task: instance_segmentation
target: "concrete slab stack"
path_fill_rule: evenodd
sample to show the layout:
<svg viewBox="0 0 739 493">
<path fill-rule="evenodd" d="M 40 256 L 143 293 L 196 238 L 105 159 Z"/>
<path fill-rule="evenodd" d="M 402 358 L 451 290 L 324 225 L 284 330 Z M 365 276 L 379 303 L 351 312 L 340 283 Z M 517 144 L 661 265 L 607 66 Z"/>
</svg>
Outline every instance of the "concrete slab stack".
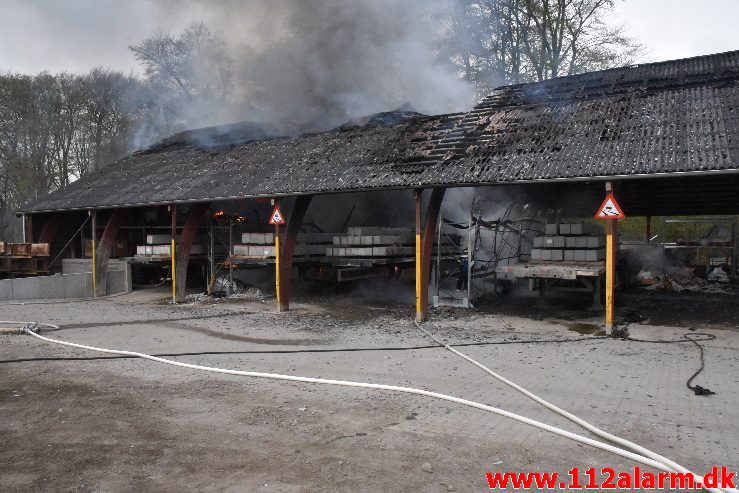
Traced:
<svg viewBox="0 0 739 493">
<path fill-rule="evenodd" d="M 605 260 L 605 238 L 597 226 L 580 223 L 564 223 L 549 224 L 545 225 L 545 235 L 534 238 L 531 256 L 531 262 L 599 262 Z"/>
</svg>

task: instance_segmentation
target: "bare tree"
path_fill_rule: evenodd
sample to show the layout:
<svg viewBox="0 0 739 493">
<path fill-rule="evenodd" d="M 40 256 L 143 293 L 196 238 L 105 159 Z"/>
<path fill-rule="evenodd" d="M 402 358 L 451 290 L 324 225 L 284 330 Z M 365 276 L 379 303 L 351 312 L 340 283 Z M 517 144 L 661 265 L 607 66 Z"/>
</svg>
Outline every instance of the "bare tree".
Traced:
<svg viewBox="0 0 739 493">
<path fill-rule="evenodd" d="M 464 77 L 476 83 L 481 93 L 487 93 L 493 86 L 534 81 L 632 63 L 642 53 L 642 46 L 629 37 L 624 26 L 609 24 L 615 0 L 457 0 L 453 14 L 452 29 L 455 52 L 453 57 Z"/>
</svg>

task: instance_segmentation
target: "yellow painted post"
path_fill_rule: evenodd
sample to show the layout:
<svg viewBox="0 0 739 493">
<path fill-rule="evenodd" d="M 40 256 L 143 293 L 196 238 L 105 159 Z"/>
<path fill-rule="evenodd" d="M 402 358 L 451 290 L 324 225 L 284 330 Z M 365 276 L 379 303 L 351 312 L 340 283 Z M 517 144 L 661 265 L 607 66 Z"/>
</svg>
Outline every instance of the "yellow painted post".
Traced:
<svg viewBox="0 0 739 493">
<path fill-rule="evenodd" d="M 280 232 L 279 225 L 275 225 L 274 243 L 275 247 L 275 276 L 276 298 L 277 305 L 278 311 L 282 311 L 282 302 L 281 279 L 281 267 L 280 262 L 281 258 L 280 237 Z"/>
<path fill-rule="evenodd" d="M 97 261 L 96 248 L 96 212 L 91 210 L 92 228 L 92 242 L 91 240 L 92 248 L 92 285 L 93 297 L 97 297 L 97 266 L 96 259 Z"/>
<path fill-rule="evenodd" d="M 419 324 L 425 322 L 425 317 L 426 309 L 423 305 L 425 297 L 423 296 L 422 291 L 425 287 L 423 281 L 423 265 L 424 267 L 423 256 L 422 215 L 422 190 L 415 190 L 414 194 L 415 200 L 415 224 L 416 228 L 415 243 L 415 280 L 416 302 L 416 320 Z"/>
<path fill-rule="evenodd" d="M 615 289 L 616 267 L 616 249 L 617 219 L 608 219 L 606 223 L 606 310 L 605 327 L 607 336 L 613 333 L 615 321 Z"/>
<path fill-rule="evenodd" d="M 281 280 L 281 259 L 280 228 L 280 224 L 275 224 L 274 242 L 275 252 L 275 278 L 276 298 L 277 308 L 278 312 L 283 311 L 283 305 Z M 279 206 L 279 200 L 274 198 L 273 203 L 275 207 Z"/>
</svg>

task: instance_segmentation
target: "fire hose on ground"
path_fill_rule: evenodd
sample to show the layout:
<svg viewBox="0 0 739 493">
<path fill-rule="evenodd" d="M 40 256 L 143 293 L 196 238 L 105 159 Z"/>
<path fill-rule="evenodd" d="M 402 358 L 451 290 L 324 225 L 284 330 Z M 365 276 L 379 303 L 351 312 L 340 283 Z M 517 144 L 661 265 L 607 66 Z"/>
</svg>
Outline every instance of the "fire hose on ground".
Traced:
<svg viewBox="0 0 739 493">
<path fill-rule="evenodd" d="M 522 387 L 500 375 L 477 361 L 452 347 L 439 339 L 416 322 L 415 325 L 428 337 L 439 345 L 484 371 L 496 379 L 540 404 L 602 438 L 632 451 L 659 462 L 674 472 L 693 474 L 687 469 L 673 461 L 635 443 L 607 432 L 543 399 Z M 730 487 L 722 489 L 708 489 L 708 491 L 719 491 L 734 492 L 739 491 Z M 701 346 L 701 359 L 702 363 L 701 370 L 703 365 L 703 351 Z M 700 369 L 691 379 L 700 372 Z"/>
<path fill-rule="evenodd" d="M 690 472 L 674 462 L 628 441 L 607 433 L 541 399 L 510 381 L 504 379 L 487 368 L 438 340 L 426 330 L 419 326 L 427 335 L 446 348 L 532 398 L 601 436 L 613 437 L 617 443 L 628 444 L 629 448 L 641 449 L 639 453 L 624 449 L 596 440 L 529 418 L 495 407 L 458 397 L 422 389 L 400 386 L 280 374 L 227 369 L 186 363 L 137 352 L 102 348 L 48 338 L 36 333 L 43 327 L 55 329 L 60 328 L 53 324 L 0 321 L 0 326 L 15 325 L 19 327 L 9 329 L 17 333 L 24 333 L 46 342 L 85 350 L 136 357 L 174 366 L 196 370 L 231 375 L 297 382 L 359 388 L 424 396 L 451 402 L 493 413 L 549 432 L 592 447 L 609 452 L 664 472 Z M 739 492 L 739 490 L 728 488 L 704 488 L 708 491 L 715 493 Z"/>
</svg>

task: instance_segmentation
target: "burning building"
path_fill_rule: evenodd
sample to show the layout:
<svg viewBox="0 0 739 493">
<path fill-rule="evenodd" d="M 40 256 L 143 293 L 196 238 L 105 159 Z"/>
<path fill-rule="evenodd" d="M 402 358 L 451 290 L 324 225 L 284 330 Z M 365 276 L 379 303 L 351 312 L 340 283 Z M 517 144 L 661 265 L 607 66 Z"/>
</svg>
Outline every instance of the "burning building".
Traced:
<svg viewBox="0 0 739 493">
<path fill-rule="evenodd" d="M 253 232 L 272 232 L 266 223 L 271 205 L 264 200 L 281 202 L 288 220 L 273 256 L 283 258 L 278 277 L 278 294 L 287 308 L 289 281 L 298 237 L 315 204 L 357 199 L 362 193 L 415 192 L 415 205 L 409 193 L 398 211 L 415 230 L 415 239 L 403 239 L 400 247 L 414 246 L 414 251 L 397 255 L 416 265 L 416 283 L 419 313 L 426 311 L 428 275 L 438 215 L 447 188 L 522 185 L 542 203 L 563 209 L 569 217 L 591 216 L 604 196 L 605 183 L 612 187 L 629 216 L 737 214 L 739 204 L 739 51 L 706 56 L 613 69 L 499 88 L 468 113 L 428 116 L 406 111 L 383 114 L 329 131 L 290 137 L 274 136 L 267 130 L 248 124 L 187 132 L 122 159 L 42 199 L 27 204 L 18 212 L 26 218 L 28 242 L 43 238 L 57 249 L 66 243 L 65 231 L 75 231 L 88 216 L 93 218 L 98 294 L 105 294 L 100 279 L 122 226 L 139 227 L 145 237 L 147 215 L 154 217 L 149 228 L 159 227 L 172 239 L 175 299 L 183 297 L 191 246 L 198 243 L 198 234 L 210 227 L 209 276 L 213 277 L 214 235 L 208 217 L 235 204 L 247 204 L 251 215 L 240 213 Z"/>
</svg>

